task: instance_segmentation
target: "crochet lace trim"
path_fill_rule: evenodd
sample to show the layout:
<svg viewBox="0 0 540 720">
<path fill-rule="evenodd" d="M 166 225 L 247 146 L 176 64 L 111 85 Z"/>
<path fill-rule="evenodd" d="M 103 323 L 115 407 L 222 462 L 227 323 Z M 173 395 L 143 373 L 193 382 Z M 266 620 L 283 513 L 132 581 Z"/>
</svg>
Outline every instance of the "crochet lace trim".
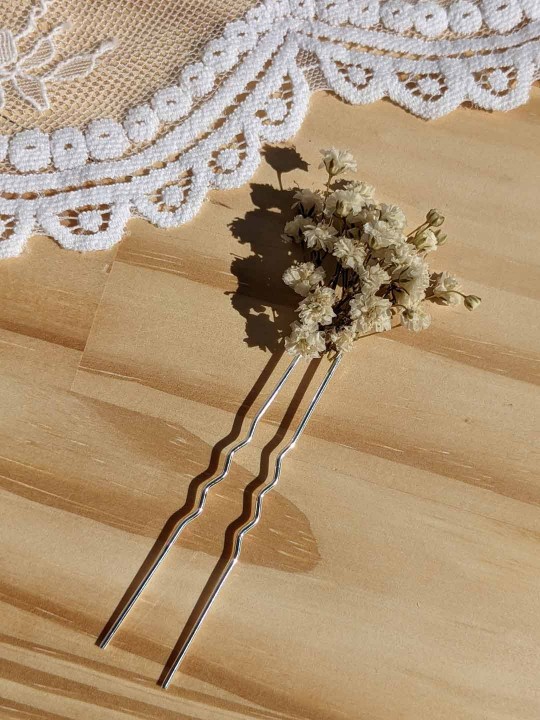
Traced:
<svg viewBox="0 0 540 720">
<path fill-rule="evenodd" d="M 200 61 L 184 67 L 177 84 L 158 90 L 149 103 L 130 108 L 122 123 L 109 118 L 95 119 L 84 128 L 65 127 L 48 134 L 34 128 L 0 140 L 0 159 L 11 164 L 0 176 L 0 259 L 19 255 L 31 233 L 44 231 L 63 247 L 80 251 L 106 249 L 120 240 L 129 217 L 138 214 L 159 227 L 176 226 L 194 217 L 210 188 L 237 188 L 251 177 L 259 162 L 262 143 L 288 140 L 298 129 L 306 113 L 311 91 L 323 86 L 350 103 L 367 103 L 386 97 L 427 120 L 440 117 L 467 101 L 486 110 L 508 110 L 525 103 L 540 68 L 540 0 L 458 0 L 452 4 L 424 1 L 412 4 L 398 0 L 266 0 L 226 27 L 221 38 L 209 42 Z M 46 84 L 91 72 L 100 55 L 113 49 L 108 40 L 91 53 L 57 65 L 50 75 L 27 85 L 24 91 L 36 108 L 47 106 Z M 16 39 L 6 30 L 0 32 L 0 86 L 9 70 L 17 83 L 17 71 L 29 75 L 28 59 L 17 58 Z M 54 32 L 37 45 L 53 42 Z"/>
</svg>

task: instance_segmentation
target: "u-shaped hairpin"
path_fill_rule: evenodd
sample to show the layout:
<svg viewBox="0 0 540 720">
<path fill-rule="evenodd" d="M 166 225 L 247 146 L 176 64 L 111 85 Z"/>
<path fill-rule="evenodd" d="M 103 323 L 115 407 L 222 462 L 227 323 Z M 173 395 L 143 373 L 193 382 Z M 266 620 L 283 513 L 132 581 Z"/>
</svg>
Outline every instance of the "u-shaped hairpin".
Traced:
<svg viewBox="0 0 540 720">
<path fill-rule="evenodd" d="M 206 602 L 193 622 L 191 629 L 185 641 L 175 654 L 161 683 L 162 687 L 167 688 L 189 648 L 194 637 L 230 572 L 236 563 L 241 551 L 243 537 L 258 523 L 261 515 L 263 498 L 278 482 L 284 457 L 296 444 L 337 367 L 343 356 L 340 352 L 334 359 L 288 444 L 283 448 L 277 457 L 272 481 L 262 486 L 257 495 L 254 515 L 236 533 L 233 555 L 226 564 Z M 228 475 L 234 454 L 250 443 L 259 422 L 279 393 L 292 372 L 300 360 L 300 356 L 296 356 L 292 361 L 260 409 L 254 417 L 245 438 L 232 448 L 226 456 L 222 472 L 207 482 L 202 490 L 197 507 L 178 523 L 143 578 L 118 609 L 110 625 L 99 639 L 98 646 L 105 649 L 144 590 L 185 527 L 202 513 L 209 490 L 220 482 Z"/>
</svg>

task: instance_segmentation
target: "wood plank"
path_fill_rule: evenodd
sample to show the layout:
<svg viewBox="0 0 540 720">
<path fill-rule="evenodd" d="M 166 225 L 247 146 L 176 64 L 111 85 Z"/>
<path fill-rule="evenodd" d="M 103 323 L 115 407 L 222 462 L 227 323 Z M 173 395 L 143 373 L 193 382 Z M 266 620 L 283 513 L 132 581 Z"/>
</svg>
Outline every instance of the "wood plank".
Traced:
<svg viewBox="0 0 540 720">
<path fill-rule="evenodd" d="M 237 190 L 212 193 L 196 220 L 176 230 L 158 230 L 137 219 L 117 251 L 81 256 L 61 251 L 44 238 L 33 240 L 30 253 L 4 264 L 0 321 L 0 489 L 5 517 L 0 529 L 4 552 L 0 593 L 0 716 L 8 718 L 85 718 L 359 720 L 536 720 L 540 715 L 539 673 L 540 503 L 538 424 L 538 257 L 537 218 L 540 92 L 536 87 L 527 107 L 492 116 L 466 108 L 428 124 L 385 102 L 354 109 L 323 93 L 314 96 L 305 124 L 292 144 L 270 149 L 251 183 Z M 446 214 L 449 239 L 436 258 L 436 268 L 453 270 L 485 302 L 473 315 L 460 308 L 435 308 L 433 328 L 417 336 L 399 328 L 384 336 L 364 338 L 343 363 L 296 450 L 286 461 L 280 487 L 266 499 L 262 522 L 246 540 L 241 558 L 167 693 L 154 684 L 223 550 L 224 534 L 270 469 L 278 447 L 289 434 L 328 364 L 301 368 L 262 424 L 253 444 L 236 457 L 230 477 L 211 493 L 206 516 L 190 526 L 109 648 L 101 652 L 94 640 L 152 548 L 166 521 L 217 468 L 225 450 L 244 432 L 255 408 L 289 362 L 279 351 L 278 333 L 293 317 L 294 298 L 279 279 L 290 258 L 278 235 L 291 197 L 278 186 L 316 185 L 319 147 L 348 146 L 358 158 L 361 175 L 377 187 L 379 197 L 400 203 L 414 224 L 433 205 Z M 44 282 L 43 271 L 53 259 L 51 274 Z"/>
</svg>

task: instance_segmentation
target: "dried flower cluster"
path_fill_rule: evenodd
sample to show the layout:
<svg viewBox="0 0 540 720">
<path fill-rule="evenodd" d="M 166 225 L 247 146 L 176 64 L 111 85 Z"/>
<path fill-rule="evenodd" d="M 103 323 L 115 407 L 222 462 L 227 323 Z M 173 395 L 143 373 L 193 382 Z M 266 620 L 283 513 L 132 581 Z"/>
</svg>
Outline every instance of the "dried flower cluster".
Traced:
<svg viewBox="0 0 540 720">
<path fill-rule="evenodd" d="M 336 178 L 348 171 L 357 171 L 356 161 L 348 151 L 332 149 L 322 151 L 321 167 L 326 167 L 328 178 L 324 192 L 299 189 L 294 196 L 297 215 L 285 225 L 283 239 L 302 244 L 308 256 L 305 262 L 295 262 L 283 275 L 284 282 L 303 298 L 296 309 L 300 318 L 291 325 L 292 333 L 284 340 L 287 351 L 311 359 L 329 351 L 349 351 L 356 339 L 365 334 L 391 330 L 393 317 L 411 331 L 420 331 L 430 326 L 431 318 L 424 306 L 425 300 L 450 305 L 462 301 L 468 310 L 473 310 L 481 301 L 477 296 L 463 294 L 456 279 L 447 272 L 431 273 L 426 260 L 427 254 L 436 250 L 447 239 L 441 229 L 445 217 L 433 209 L 427 214 L 425 222 L 411 232 L 405 232 L 406 217 L 397 205 L 378 204 L 374 199 L 374 188 L 363 182 L 335 182 Z"/>
</svg>

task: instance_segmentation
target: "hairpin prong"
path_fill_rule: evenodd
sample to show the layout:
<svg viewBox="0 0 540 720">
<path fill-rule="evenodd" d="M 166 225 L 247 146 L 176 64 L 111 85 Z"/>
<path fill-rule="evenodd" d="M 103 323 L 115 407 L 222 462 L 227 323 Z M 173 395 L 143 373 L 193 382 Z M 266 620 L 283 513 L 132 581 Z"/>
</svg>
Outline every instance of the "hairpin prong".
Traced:
<svg viewBox="0 0 540 720">
<path fill-rule="evenodd" d="M 251 422 L 247 435 L 229 451 L 225 459 L 222 472 L 210 480 L 205 484 L 201 493 L 197 507 L 177 524 L 150 567 L 142 579 L 118 609 L 113 622 L 98 640 L 98 646 L 103 649 L 107 646 L 159 567 L 186 526 L 201 514 L 205 506 L 207 496 L 210 489 L 225 479 L 229 472 L 234 455 L 251 442 L 258 424 L 277 396 L 300 359 L 299 354 L 292 361 L 264 403 Z"/>
<path fill-rule="evenodd" d="M 253 517 L 240 527 L 236 535 L 233 554 L 222 571 L 204 605 L 196 617 L 185 640 L 174 656 L 161 682 L 162 687 L 166 689 L 169 685 L 175 673 L 185 656 L 195 636 L 214 601 L 238 559 L 241 551 L 243 538 L 260 520 L 264 496 L 277 485 L 280 477 L 282 464 L 285 457 L 295 446 L 306 426 L 315 408 L 342 358 L 342 353 L 338 353 L 333 361 L 322 382 L 318 388 L 290 441 L 281 451 L 276 458 L 274 473 L 271 482 L 261 488 L 257 495 Z"/>
</svg>

